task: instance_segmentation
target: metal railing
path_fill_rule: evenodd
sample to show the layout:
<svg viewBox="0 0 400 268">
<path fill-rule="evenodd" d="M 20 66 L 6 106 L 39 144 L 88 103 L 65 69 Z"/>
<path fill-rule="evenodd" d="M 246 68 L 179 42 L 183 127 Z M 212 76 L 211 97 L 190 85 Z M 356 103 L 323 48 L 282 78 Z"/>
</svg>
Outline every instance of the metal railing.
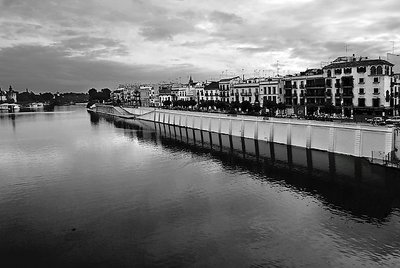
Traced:
<svg viewBox="0 0 400 268">
<path fill-rule="evenodd" d="M 382 165 L 387 166 L 393 167 L 400 168 L 400 161 L 397 157 L 394 150 L 386 154 L 385 152 L 381 151 L 372 151 L 371 153 L 371 157 L 370 162 L 373 163 Z"/>
</svg>

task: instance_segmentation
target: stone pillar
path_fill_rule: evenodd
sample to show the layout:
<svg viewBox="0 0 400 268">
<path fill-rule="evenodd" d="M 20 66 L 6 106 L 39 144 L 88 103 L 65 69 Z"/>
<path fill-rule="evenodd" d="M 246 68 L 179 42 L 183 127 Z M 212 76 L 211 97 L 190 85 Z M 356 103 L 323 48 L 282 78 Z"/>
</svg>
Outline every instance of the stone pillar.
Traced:
<svg viewBox="0 0 400 268">
<path fill-rule="evenodd" d="M 329 129 L 329 142 L 328 151 L 330 152 L 334 152 L 335 150 L 335 142 L 334 144 L 335 138 L 335 129 L 332 123 L 332 125 Z"/>
<path fill-rule="evenodd" d="M 287 145 L 291 145 L 291 138 L 292 126 L 289 122 L 289 124 L 287 124 L 287 131 L 286 129 L 287 133 Z"/>
<path fill-rule="evenodd" d="M 274 124 L 273 121 L 270 125 L 270 129 L 269 142 L 273 143 L 274 139 Z"/>
<path fill-rule="evenodd" d="M 255 121 L 254 132 L 254 139 L 257 140 L 258 140 L 258 120 Z"/>
<path fill-rule="evenodd" d="M 310 121 L 308 125 L 307 124 L 306 133 L 306 148 L 309 149 L 311 148 L 312 141 L 311 138 L 312 130 L 312 126 L 310 125 Z"/>
<path fill-rule="evenodd" d="M 391 128 L 389 133 L 388 131 L 385 136 L 385 154 L 387 154 L 394 150 L 394 132 L 394 128 Z"/>
<path fill-rule="evenodd" d="M 359 125 L 355 131 L 355 137 L 354 146 L 355 144 L 354 151 L 354 156 L 360 157 L 361 155 L 361 151 L 362 147 L 361 146 L 362 142 L 361 138 L 361 128 Z"/>
</svg>

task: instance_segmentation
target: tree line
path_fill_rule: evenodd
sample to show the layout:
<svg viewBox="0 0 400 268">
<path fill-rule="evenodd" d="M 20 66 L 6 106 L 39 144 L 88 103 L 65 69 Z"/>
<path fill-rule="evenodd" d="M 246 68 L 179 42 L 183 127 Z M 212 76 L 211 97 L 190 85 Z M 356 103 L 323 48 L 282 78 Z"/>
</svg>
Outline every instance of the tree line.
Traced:
<svg viewBox="0 0 400 268">
<path fill-rule="evenodd" d="M 259 103 L 253 103 L 247 101 L 239 102 L 237 101 L 229 103 L 222 101 L 216 100 L 218 101 L 211 100 L 201 101 L 198 103 L 194 100 L 177 100 L 173 101 L 167 100 L 162 103 L 166 108 L 171 106 L 177 108 L 184 108 L 186 109 L 190 107 L 194 108 L 197 104 L 197 110 L 218 110 L 231 113 L 236 113 L 240 111 L 249 114 L 267 114 L 274 114 L 278 110 L 284 110 L 287 106 L 283 103 L 277 103 L 273 101 L 269 100 L 265 101 L 261 107 Z"/>
</svg>

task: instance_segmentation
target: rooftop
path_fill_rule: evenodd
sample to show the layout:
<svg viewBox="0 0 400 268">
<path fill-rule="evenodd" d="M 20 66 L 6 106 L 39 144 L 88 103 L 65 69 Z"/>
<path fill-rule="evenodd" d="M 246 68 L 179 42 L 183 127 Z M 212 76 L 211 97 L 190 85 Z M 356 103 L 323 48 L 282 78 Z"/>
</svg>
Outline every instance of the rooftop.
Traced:
<svg viewBox="0 0 400 268">
<path fill-rule="evenodd" d="M 219 82 L 228 82 L 234 79 L 241 78 L 238 76 L 234 76 L 236 77 L 224 78 L 220 79 Z"/>
<path fill-rule="evenodd" d="M 386 65 L 393 66 L 395 65 L 385 60 L 379 59 L 375 59 L 367 60 L 369 59 L 365 60 L 356 60 L 345 62 L 334 62 L 322 68 L 325 69 L 335 68 L 354 67 L 364 66 L 377 65 Z"/>
</svg>

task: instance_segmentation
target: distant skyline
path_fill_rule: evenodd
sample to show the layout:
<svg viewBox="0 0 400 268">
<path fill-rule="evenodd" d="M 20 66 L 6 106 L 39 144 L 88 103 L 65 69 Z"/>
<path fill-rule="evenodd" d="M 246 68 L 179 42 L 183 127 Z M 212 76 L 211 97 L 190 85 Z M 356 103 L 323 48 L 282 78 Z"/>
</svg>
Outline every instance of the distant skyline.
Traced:
<svg viewBox="0 0 400 268">
<path fill-rule="evenodd" d="M 93 87 L 100 89 L 106 87 L 113 89 L 120 83 L 138 82 L 179 81 L 186 82 L 190 74 L 196 80 L 206 80 L 234 75 L 272 75 L 277 73 L 277 60 L 282 75 L 302 71 L 308 68 L 318 68 L 339 56 L 355 54 L 359 56 L 384 57 L 390 52 L 400 53 L 400 0 L 369 1 L 361 0 L 294 0 L 250 1 L 234 0 L 228 1 L 156 0 L 81 0 L 42 0 L 38 1 L 18 0 L 0 0 L 0 87 L 5 91 L 11 84 L 18 92 L 27 89 L 37 92 L 84 92 Z"/>
</svg>

